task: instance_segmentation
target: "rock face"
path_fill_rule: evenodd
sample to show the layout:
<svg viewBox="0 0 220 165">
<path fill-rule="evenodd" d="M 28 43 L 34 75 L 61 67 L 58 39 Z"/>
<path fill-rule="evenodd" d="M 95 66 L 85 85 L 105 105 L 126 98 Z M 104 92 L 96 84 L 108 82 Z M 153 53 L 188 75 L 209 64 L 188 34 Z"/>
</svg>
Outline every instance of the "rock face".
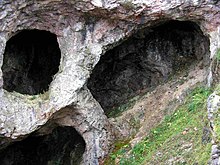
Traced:
<svg viewBox="0 0 220 165">
<path fill-rule="evenodd" d="M 219 130 L 220 132 L 219 123 L 219 115 L 220 101 L 220 97 L 218 93 L 216 92 L 215 92 L 209 96 L 208 101 L 207 107 L 208 111 L 208 118 L 210 122 L 210 125 L 212 133 L 212 143 L 211 160 L 211 164 L 216 165 L 220 164 L 220 140 L 219 142 L 220 137 Z"/>
<path fill-rule="evenodd" d="M 130 98 L 142 92 L 145 92 L 151 90 L 163 82 L 169 79 L 171 75 L 187 67 L 196 61 L 200 61 L 208 55 L 209 43 L 207 37 L 203 36 L 201 31 L 197 25 L 191 22 L 171 21 L 155 27 L 140 30 L 130 37 L 124 42 L 119 45 L 102 56 L 92 73 L 88 83 L 88 86 L 96 99 L 106 111 L 115 106 L 118 106 L 124 103 Z"/>
<path fill-rule="evenodd" d="M 207 0 L 195 1 L 187 0 L 183 1 L 177 0 L 173 1 L 167 0 L 151 0 L 147 1 L 131 0 L 127 1 L 121 0 L 117 1 L 113 0 L 85 0 L 77 1 L 43 0 L 34 1 L 22 0 L 0 1 L 0 122 L 1 148 L 7 146 L 11 141 L 20 140 L 37 130 L 43 135 L 48 134 L 48 130 L 52 131 L 50 124 L 63 127 L 68 126 L 73 127 L 85 141 L 85 150 L 81 164 L 99 164 L 109 151 L 114 137 L 114 128 L 109 122 L 100 104 L 104 107 L 110 107 L 115 104 L 119 104 L 145 86 L 150 87 L 158 84 L 158 81 L 164 81 L 169 74 L 178 69 L 179 61 L 186 62 L 203 58 L 209 65 L 209 59 L 212 59 L 215 53 L 220 46 L 220 2 Z M 26 49 L 19 45 L 28 45 L 22 42 L 10 44 L 14 39 L 26 31 L 35 29 L 52 34 L 58 42 L 55 46 L 37 47 L 48 39 L 43 38 L 37 45 L 31 44 Z M 102 101 L 103 94 L 96 89 L 100 87 L 95 82 L 98 75 L 104 77 L 99 79 L 103 84 L 99 82 L 100 86 L 105 88 L 110 87 L 111 91 L 121 87 L 125 92 L 120 99 L 109 99 L 109 101 Z M 167 30 L 162 24 L 173 20 L 184 21 L 190 21 L 194 29 L 186 34 L 188 23 L 184 24 L 177 28 L 173 25 Z M 99 68 L 100 65 L 114 65 L 114 62 L 120 65 L 115 71 L 109 71 L 104 68 Z M 128 82 L 122 81 L 124 72 L 138 81 L 125 80 Z M 212 74 L 207 64 L 208 84 L 211 84 Z M 131 88 L 132 94 L 126 93 L 130 83 L 136 87 Z M 28 35 L 31 39 L 38 37 L 37 33 Z M 112 76 L 109 80 L 100 73 L 109 72 L 106 76 Z M 111 57 L 115 57 L 115 62 L 104 61 Z M 157 27 L 162 29 L 155 33 L 150 33 Z M 174 33 L 177 37 L 169 37 L 170 32 Z M 118 77 L 120 85 L 114 86 Z M 178 37 L 182 38 L 182 43 L 177 42 Z M 101 58 L 104 64 L 97 64 Z M 180 54 L 184 44 L 185 50 Z M 146 79 L 139 79 L 139 77 L 146 77 Z M 166 43 L 162 41 L 167 37 Z M 140 68 L 148 70 L 143 72 Z M 119 90 L 117 94 L 124 93 Z M 106 98 L 110 97 L 107 92 Z M 210 51 L 207 50 L 207 43 Z M 165 55 L 161 53 L 167 51 Z M 179 55 L 183 56 L 182 60 Z M 134 71 L 137 67 L 141 67 Z"/>
</svg>

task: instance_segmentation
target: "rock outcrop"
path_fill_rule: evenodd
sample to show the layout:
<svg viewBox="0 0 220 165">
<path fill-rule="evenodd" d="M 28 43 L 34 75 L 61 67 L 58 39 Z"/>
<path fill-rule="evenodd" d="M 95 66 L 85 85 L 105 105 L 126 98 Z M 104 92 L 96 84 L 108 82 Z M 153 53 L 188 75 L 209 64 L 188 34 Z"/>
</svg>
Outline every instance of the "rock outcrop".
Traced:
<svg viewBox="0 0 220 165">
<path fill-rule="evenodd" d="M 208 118 L 210 122 L 210 128 L 212 132 L 212 144 L 211 159 L 211 163 L 212 165 L 216 165 L 220 164 L 220 149 L 219 151 L 220 143 L 220 137 L 219 130 L 220 132 L 219 123 L 219 115 L 220 101 L 220 97 L 217 91 L 214 92 L 214 93 L 209 96 L 207 105 L 208 113 Z"/>
<path fill-rule="evenodd" d="M 109 105 L 108 101 L 104 103 L 96 101 L 96 94 L 92 95 L 90 89 L 93 91 L 99 87 L 95 84 L 89 82 L 89 90 L 87 86 L 90 76 L 99 60 L 106 55 L 111 56 L 114 51 L 112 49 L 119 45 L 124 41 L 138 33 L 140 39 L 142 36 L 141 29 L 149 30 L 164 23 L 171 21 L 190 21 L 196 28 L 195 33 L 202 37 L 185 39 L 183 44 L 191 43 L 193 39 L 196 43 L 201 42 L 198 50 L 191 50 L 190 45 L 188 53 L 197 51 L 196 58 L 199 59 L 203 58 L 203 62 L 207 72 L 207 82 L 209 86 L 212 81 L 212 73 L 210 68 L 210 62 L 220 45 L 220 1 L 214 0 L 151 0 L 147 1 L 135 0 L 87 0 L 73 1 L 69 0 L 65 1 L 59 0 L 38 0 L 34 1 L 22 0 L 17 0 L 13 1 L 0 1 L 0 117 L 0 134 L 1 140 L 0 147 L 4 148 L 12 142 L 21 140 L 25 138 L 33 132 L 44 135 L 51 133 L 53 129 L 59 126 L 69 126 L 74 128 L 85 141 L 85 150 L 81 164 L 99 164 L 108 153 L 115 136 L 114 127 L 109 121 L 104 112 L 100 104 L 104 107 Z M 25 31 L 32 30 L 38 30 L 44 33 L 49 32 L 56 36 L 56 45 L 51 47 L 49 44 L 46 48 L 32 46 L 28 48 L 20 49 L 19 43 L 14 42 L 11 46 L 9 42 Z M 161 74 L 168 75 L 170 67 L 165 67 L 166 71 L 160 67 L 156 69 Z M 53 54 L 57 60 L 46 55 L 57 50 L 59 55 Z M 134 48 L 124 50 L 119 47 L 126 54 L 118 53 L 121 55 L 125 55 Z M 31 42 L 36 36 L 28 36 Z M 138 49 L 140 43 L 137 43 L 133 45 Z M 169 61 L 162 66 L 170 65 Z M 48 38 L 42 38 L 42 43 Z M 102 93 L 100 97 L 106 97 Z M 165 60 L 167 56 L 162 56 Z M 156 41 L 157 44 L 162 41 Z M 153 47 L 158 45 L 154 43 Z M 139 85 L 144 83 L 140 81 Z M 138 75 L 142 75 L 140 71 Z M 129 96 L 125 93 L 125 97 Z M 187 58 L 184 60 L 191 60 Z M 142 42 L 138 40 L 136 42 Z"/>
</svg>

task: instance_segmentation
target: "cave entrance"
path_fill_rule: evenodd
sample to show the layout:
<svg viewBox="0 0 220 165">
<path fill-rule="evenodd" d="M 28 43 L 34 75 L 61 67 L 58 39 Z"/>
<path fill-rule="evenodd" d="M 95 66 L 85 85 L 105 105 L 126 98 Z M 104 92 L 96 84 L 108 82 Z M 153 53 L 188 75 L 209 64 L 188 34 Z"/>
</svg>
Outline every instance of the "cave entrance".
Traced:
<svg viewBox="0 0 220 165">
<path fill-rule="evenodd" d="M 56 35 L 51 33 L 47 31 L 39 30 L 24 30 L 7 40 L 4 56 L 2 68 L 3 76 L 3 88 L 10 92 L 14 91 L 18 92 L 22 94 L 28 94 L 33 95 L 42 93 L 48 90 L 50 84 L 52 80 L 54 75 L 58 72 L 59 68 L 61 54 L 57 40 Z"/>
<path fill-rule="evenodd" d="M 106 52 L 95 67 L 88 82 L 88 87 L 95 98 L 107 113 L 113 108 L 125 103 L 132 97 L 138 95 L 142 92 L 147 92 L 155 88 L 156 86 L 169 80 L 171 76 L 185 69 L 188 69 L 203 60 L 209 51 L 209 42 L 208 37 L 204 36 L 198 25 L 196 23 L 185 21 L 169 21 L 153 27 L 140 30 L 139 31 L 116 47 Z"/>
<path fill-rule="evenodd" d="M 23 140 L 24 141 L 16 142 L 9 146 L 0 152 L 0 164 L 3 165 L 60 165 L 78 165 L 82 161 L 82 157 L 85 150 L 85 142 L 81 136 L 77 132 L 73 127 L 58 127 L 53 130 L 51 134 L 46 135 L 42 136 L 34 136 L 32 135 Z"/>
</svg>

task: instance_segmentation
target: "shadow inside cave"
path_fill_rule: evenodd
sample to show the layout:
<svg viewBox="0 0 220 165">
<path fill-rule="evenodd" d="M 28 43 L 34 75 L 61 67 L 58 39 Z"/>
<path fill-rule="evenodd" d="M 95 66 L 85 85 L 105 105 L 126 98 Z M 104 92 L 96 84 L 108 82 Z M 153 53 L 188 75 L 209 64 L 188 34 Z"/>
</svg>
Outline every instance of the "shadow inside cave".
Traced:
<svg viewBox="0 0 220 165">
<path fill-rule="evenodd" d="M 10 92 L 14 91 L 18 92 L 22 94 L 28 94 L 33 95 L 41 93 L 47 91 L 52 80 L 54 75 L 58 72 L 60 62 L 61 54 L 57 40 L 56 35 L 51 33 L 47 31 L 39 30 L 22 30 L 8 40 L 6 44 L 5 52 L 4 52 L 2 69 L 3 75 L 3 88 Z"/>
<path fill-rule="evenodd" d="M 128 102 L 129 99 L 135 96 L 152 90 L 157 86 L 171 79 L 172 75 L 192 67 L 206 57 L 209 52 L 209 39 L 204 35 L 199 27 L 196 23 L 188 21 L 176 21 L 172 20 L 149 28 L 141 29 L 114 48 L 106 52 L 95 67 L 88 82 L 88 87 L 96 100 L 100 103 L 107 115 L 115 107 L 117 107 Z"/>
<path fill-rule="evenodd" d="M 53 130 L 51 134 L 40 136 L 34 136 L 34 134 L 19 142 L 15 142 L 0 152 L 0 164 L 3 165 L 62 165 L 78 165 L 82 161 L 82 157 L 85 150 L 85 141 L 77 132 L 73 127 L 58 127 Z"/>
</svg>

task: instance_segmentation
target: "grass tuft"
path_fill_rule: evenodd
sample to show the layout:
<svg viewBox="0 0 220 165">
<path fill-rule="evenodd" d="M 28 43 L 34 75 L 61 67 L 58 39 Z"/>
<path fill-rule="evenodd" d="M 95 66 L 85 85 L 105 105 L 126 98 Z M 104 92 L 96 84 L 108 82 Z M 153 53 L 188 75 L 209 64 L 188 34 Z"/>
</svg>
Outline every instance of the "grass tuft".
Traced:
<svg viewBox="0 0 220 165">
<path fill-rule="evenodd" d="M 216 58 L 219 62 L 220 60 L 220 49 L 218 49 L 216 53 Z"/>
<path fill-rule="evenodd" d="M 204 128 L 208 128 L 208 122 L 206 108 L 206 101 L 208 97 L 211 93 L 211 90 L 204 87 L 199 87 L 192 91 L 187 98 L 184 104 L 178 107 L 178 109 L 171 115 L 166 116 L 161 124 L 154 128 L 145 139 L 136 145 L 131 149 L 128 144 L 121 146 L 121 148 L 111 154 L 110 161 L 112 165 L 117 164 L 122 165 L 157 164 L 207 164 L 210 157 L 211 145 L 210 141 L 204 143 Z"/>
</svg>

